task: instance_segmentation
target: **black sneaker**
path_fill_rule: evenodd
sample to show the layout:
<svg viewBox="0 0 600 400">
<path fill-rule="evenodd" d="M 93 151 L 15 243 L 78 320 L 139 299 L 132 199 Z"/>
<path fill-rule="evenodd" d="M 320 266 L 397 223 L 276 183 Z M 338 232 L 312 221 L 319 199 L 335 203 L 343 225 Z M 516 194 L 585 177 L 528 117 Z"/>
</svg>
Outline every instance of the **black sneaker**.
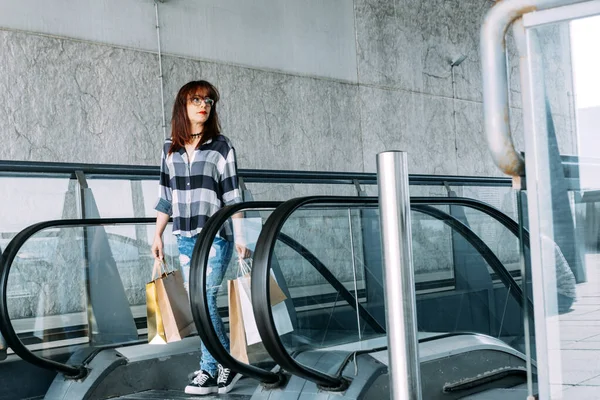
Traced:
<svg viewBox="0 0 600 400">
<path fill-rule="evenodd" d="M 218 387 L 218 393 L 223 394 L 227 393 L 232 390 L 233 387 L 242 376 L 234 371 L 232 371 L 228 368 L 224 368 L 220 363 L 218 366 L 218 377 L 217 381 Z"/>
<path fill-rule="evenodd" d="M 202 370 L 198 370 L 188 374 L 188 376 L 187 377 L 190 382 L 198 375 L 202 372 Z"/>
<path fill-rule="evenodd" d="M 216 380 L 206 371 L 203 370 L 193 378 L 188 386 L 185 387 L 185 394 L 205 395 L 213 393 L 217 393 L 219 389 Z"/>
</svg>

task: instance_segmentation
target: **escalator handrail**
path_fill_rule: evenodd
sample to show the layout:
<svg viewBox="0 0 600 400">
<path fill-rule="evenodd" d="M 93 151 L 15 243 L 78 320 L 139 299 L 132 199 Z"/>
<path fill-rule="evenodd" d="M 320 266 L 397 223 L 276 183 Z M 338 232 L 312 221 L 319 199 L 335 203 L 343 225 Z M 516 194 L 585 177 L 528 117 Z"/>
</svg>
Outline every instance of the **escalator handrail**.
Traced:
<svg viewBox="0 0 600 400">
<path fill-rule="evenodd" d="M 303 366 L 295 361 L 285 348 L 276 329 L 270 305 L 269 281 L 270 273 L 270 263 L 276 241 L 285 222 L 294 211 L 303 206 L 317 203 L 329 205 L 373 205 L 378 203 L 378 197 L 317 196 L 308 196 L 288 200 L 274 210 L 265 223 L 256 244 L 256 250 L 254 255 L 251 284 L 253 308 L 259 333 L 263 341 L 265 348 L 282 369 L 327 388 L 338 388 L 344 385 L 342 378 L 328 375 L 316 370 Z M 421 210 L 455 227 L 470 243 L 475 244 L 476 248 L 499 275 L 504 284 L 511 288 L 510 292 L 519 299 L 520 288 L 497 257 L 489 248 L 471 229 L 455 218 L 442 211 L 432 207 L 428 208 L 425 202 L 431 198 L 423 197 L 419 198 L 411 198 L 411 203 L 421 203 Z M 462 198 L 445 198 L 440 198 L 439 204 L 443 204 L 441 199 L 451 204 L 460 204 L 461 201 L 486 210 L 489 215 L 504 214 L 490 206 L 485 207 L 485 203 Z M 510 223 L 504 217 L 502 224 Z"/>
<path fill-rule="evenodd" d="M 218 337 L 209 312 L 206 285 L 206 273 L 209 256 L 213 241 L 225 222 L 234 214 L 249 208 L 253 210 L 262 209 L 274 209 L 282 203 L 265 201 L 263 202 L 245 202 L 223 207 L 209 218 L 200 233 L 194 247 L 190 264 L 189 288 L 190 300 L 193 318 L 199 335 L 204 345 L 213 357 L 226 367 L 242 375 L 253 378 L 268 384 L 276 384 L 282 380 L 281 376 L 273 372 L 262 369 L 249 364 L 244 364 L 233 357 L 221 343 Z"/>
<path fill-rule="evenodd" d="M 8 280 L 13 262 L 21 248 L 29 238 L 38 232 L 48 228 L 67 227 L 81 227 L 115 225 L 125 225 L 155 223 L 157 218 L 98 218 L 96 219 L 74 219 L 52 220 L 42 222 L 31 225 L 19 232 L 10 242 L 0 256 L 0 330 L 10 348 L 22 359 L 38 367 L 58 372 L 75 379 L 85 376 L 88 370 L 82 365 L 74 366 L 37 356 L 24 345 L 19 338 L 12 324 L 8 308 L 7 296 L 8 288 Z"/>
<path fill-rule="evenodd" d="M 518 222 L 501 211 L 484 202 L 478 200 L 462 197 L 411 197 L 411 204 L 442 205 L 452 205 L 465 206 L 479 211 L 484 213 L 498 221 L 516 236 L 519 237 L 519 227 Z M 529 232 L 524 228 L 523 237 L 526 246 L 529 247 Z"/>
<path fill-rule="evenodd" d="M 411 209 L 424 213 L 442 221 L 456 231 L 476 249 L 486 262 L 498 276 L 505 286 L 509 288 L 509 292 L 514 299 L 523 307 L 523 292 L 521 288 L 514 279 L 510 273 L 494 253 L 479 236 L 474 233 L 469 227 L 456 218 L 447 213 L 432 206 L 423 204 L 411 206 Z M 533 305 L 529 300 L 528 305 L 530 312 L 533 312 Z"/>
<path fill-rule="evenodd" d="M 212 216 L 205 225 L 198 238 L 192 256 L 190 272 L 190 300 L 192 307 L 192 312 L 200 337 L 211 354 L 223 365 L 245 376 L 252 377 L 266 383 L 272 384 L 281 381 L 281 376 L 239 361 L 233 357 L 223 346 L 217 336 L 208 308 L 208 302 L 206 290 L 198 290 L 206 287 L 206 272 L 209 253 L 214 239 L 224 223 L 234 214 L 245 210 L 274 209 L 283 202 L 245 202 L 224 207 Z M 354 297 L 332 273 L 323 265 L 321 261 L 302 245 L 287 235 L 281 234 L 279 239 L 301 255 L 334 287 L 343 299 L 361 315 L 368 324 L 378 333 L 385 333 L 385 328 L 360 304 L 356 304 Z"/>
</svg>

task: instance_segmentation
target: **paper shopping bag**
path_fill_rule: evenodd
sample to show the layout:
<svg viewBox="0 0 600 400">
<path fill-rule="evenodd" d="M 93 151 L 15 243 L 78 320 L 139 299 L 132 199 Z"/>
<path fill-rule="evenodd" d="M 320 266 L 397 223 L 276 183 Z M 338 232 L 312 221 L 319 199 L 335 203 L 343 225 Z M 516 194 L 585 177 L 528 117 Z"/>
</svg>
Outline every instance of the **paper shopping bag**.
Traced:
<svg viewBox="0 0 600 400">
<path fill-rule="evenodd" d="M 240 304 L 242 313 L 244 317 L 243 321 L 247 345 L 253 345 L 262 342 L 254 317 L 250 292 L 248 289 L 250 286 L 250 276 L 246 275 L 236 280 L 238 286 L 242 286 L 244 290 L 239 291 Z M 287 307 L 284 301 L 286 298 L 272 275 L 270 278 L 270 288 L 272 312 L 277 331 L 280 336 L 293 331 L 293 328 Z M 252 318 L 246 318 L 246 316 L 252 316 Z"/>
<path fill-rule="evenodd" d="M 163 344 L 180 340 L 193 332 L 195 328 L 187 294 L 183 284 L 183 279 L 180 271 L 166 271 L 166 267 L 157 261 L 155 264 L 152 275 L 152 281 L 146 284 L 147 319 L 148 329 L 148 342 L 152 344 Z"/>
<path fill-rule="evenodd" d="M 179 270 L 174 270 L 156 280 L 156 289 L 158 302 L 163 324 L 166 341 L 171 342 L 180 340 L 189 335 L 195 331 L 195 326 L 192 315 L 188 296 L 184 286 L 182 274 Z"/>
<path fill-rule="evenodd" d="M 282 290 L 275 279 L 272 270 L 271 272 L 269 286 L 270 302 L 272 306 L 276 305 L 286 300 L 287 297 Z M 242 287 L 248 298 L 251 298 L 251 278 L 249 273 L 243 276 L 238 278 Z"/>
<path fill-rule="evenodd" d="M 238 280 L 228 280 L 228 293 L 230 320 L 229 318 L 230 328 L 230 354 L 239 361 L 248 364 L 255 363 L 269 359 L 271 358 L 261 342 L 249 346 L 246 339 L 246 333 L 244 327 L 244 322 L 247 318 L 254 320 L 254 314 L 243 315 L 240 298 L 241 287 Z"/>
<path fill-rule="evenodd" d="M 148 342 L 152 344 L 163 344 L 167 343 L 161 314 L 158 302 L 158 297 L 156 287 L 156 281 L 154 278 L 152 281 L 146 284 L 146 298 L 147 318 Z"/>
<path fill-rule="evenodd" d="M 239 361 L 249 364 L 249 360 L 247 352 L 247 343 L 244 328 L 243 315 L 241 311 L 240 296 L 239 298 L 236 282 L 238 280 L 228 280 L 228 297 L 230 341 L 230 354 Z"/>
</svg>

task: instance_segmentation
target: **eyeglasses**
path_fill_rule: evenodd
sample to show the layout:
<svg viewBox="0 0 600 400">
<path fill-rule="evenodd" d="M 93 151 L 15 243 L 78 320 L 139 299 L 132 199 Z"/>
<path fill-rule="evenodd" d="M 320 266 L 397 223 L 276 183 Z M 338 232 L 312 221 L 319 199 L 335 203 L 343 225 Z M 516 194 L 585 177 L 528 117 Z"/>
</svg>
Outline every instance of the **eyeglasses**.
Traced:
<svg viewBox="0 0 600 400">
<path fill-rule="evenodd" d="M 214 104 L 214 100 L 208 97 L 204 97 L 204 98 L 197 96 L 191 97 L 189 101 L 193 104 L 197 106 L 199 106 L 203 103 L 208 106 L 213 106 Z"/>
</svg>

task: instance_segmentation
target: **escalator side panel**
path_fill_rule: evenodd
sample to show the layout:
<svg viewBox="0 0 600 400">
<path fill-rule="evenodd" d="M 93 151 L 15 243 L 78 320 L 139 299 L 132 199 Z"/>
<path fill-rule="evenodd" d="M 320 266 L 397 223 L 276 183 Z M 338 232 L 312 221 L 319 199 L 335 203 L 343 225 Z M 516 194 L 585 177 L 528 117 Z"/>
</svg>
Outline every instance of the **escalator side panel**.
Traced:
<svg viewBox="0 0 600 400">
<path fill-rule="evenodd" d="M 114 349 L 101 352 L 95 356 L 91 363 L 87 366 L 89 373 L 84 379 L 80 380 L 69 379 L 61 374 L 57 375 L 44 398 L 46 400 L 83 399 L 89 399 L 88 394 L 94 390 L 103 380 L 107 376 L 119 366 L 125 364 L 126 360 L 118 354 Z"/>
<path fill-rule="evenodd" d="M 39 398 L 45 394 L 56 375 L 56 372 L 38 367 L 20 359 L 13 355 L 8 357 L 8 359 L 0 363 L 0 379 L 2 383 L 0 386 L 0 399 L 16 399 Z"/>
<path fill-rule="evenodd" d="M 367 354 L 357 356 L 358 375 L 355 375 L 355 365 L 351 362 L 345 367 L 342 374 L 350 383 L 345 392 L 330 392 L 322 390 L 314 383 L 295 376 L 291 376 L 286 386 L 280 389 L 266 390 L 260 385 L 253 394 L 252 400 L 326 400 L 337 400 L 341 398 L 350 400 L 375 399 L 384 400 L 389 398 L 389 389 L 384 386 L 379 386 L 379 389 L 373 389 L 373 384 L 378 378 L 387 373 L 387 367 Z M 349 354 L 345 351 L 309 351 L 299 355 L 297 360 L 304 365 L 334 374 Z M 377 392 L 377 397 L 369 397 L 364 394 Z"/>
<path fill-rule="evenodd" d="M 183 340 L 165 345 L 151 345 L 147 344 L 123 347 L 119 349 L 105 349 L 98 352 L 85 366 L 89 372 L 85 378 L 80 380 L 65 379 L 63 375 L 57 375 L 45 398 L 50 400 L 81 399 L 91 400 L 118 397 L 150 390 L 180 390 L 187 385 L 189 372 L 198 369 L 200 343 L 197 337 L 191 337 Z M 75 353 L 69 361 L 82 360 L 82 355 Z"/>
<path fill-rule="evenodd" d="M 421 363 L 422 391 L 424 399 L 439 400 L 459 399 L 469 395 L 490 389 L 512 387 L 524 383 L 526 379 L 525 372 L 525 361 L 510 354 L 498 351 L 472 351 Z M 523 374 L 509 375 L 501 379 L 491 381 L 481 385 L 476 385 L 469 389 L 445 393 L 443 389 L 447 385 L 499 369 L 500 368 L 522 368 Z"/>
</svg>

